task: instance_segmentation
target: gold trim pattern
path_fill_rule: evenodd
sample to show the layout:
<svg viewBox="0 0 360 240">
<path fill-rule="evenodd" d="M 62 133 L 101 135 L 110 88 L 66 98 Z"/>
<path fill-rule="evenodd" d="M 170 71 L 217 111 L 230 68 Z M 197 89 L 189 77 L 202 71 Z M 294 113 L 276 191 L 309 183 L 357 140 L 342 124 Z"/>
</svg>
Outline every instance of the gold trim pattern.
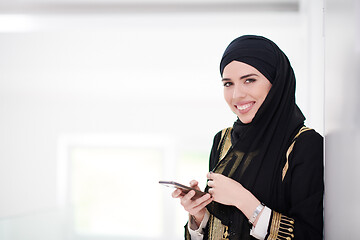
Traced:
<svg viewBox="0 0 360 240">
<path fill-rule="evenodd" d="M 209 235 L 208 239 L 215 240 L 228 240 L 228 235 L 229 237 L 228 230 L 228 226 L 223 225 L 219 219 L 212 215 L 211 214 L 208 223 L 210 223 L 209 226 Z"/>
<path fill-rule="evenodd" d="M 225 230 L 223 234 L 222 240 L 229 240 L 229 237 L 228 239 L 229 235 L 228 230 L 228 226 L 225 226 Z"/>
<path fill-rule="evenodd" d="M 286 155 L 286 162 L 284 168 L 283 166 L 282 177 L 282 181 L 283 181 L 289 167 L 289 161 L 288 163 L 290 153 L 292 152 L 293 148 L 297 138 L 301 135 L 300 134 L 306 131 L 310 130 L 312 129 L 304 126 L 303 126 L 296 135 L 293 139 L 292 143 L 288 149 Z"/>
<path fill-rule="evenodd" d="M 294 238 L 294 233 L 293 235 L 294 229 L 294 219 L 290 218 L 275 211 L 272 211 L 272 218 L 270 227 L 270 231 L 269 235 L 267 239 L 270 240 L 284 240 L 282 239 L 290 240 Z"/>
<path fill-rule="evenodd" d="M 231 139 L 231 135 L 232 127 L 228 127 L 230 128 L 223 129 L 221 135 L 221 140 L 222 144 L 220 144 L 221 146 L 219 157 L 219 162 L 223 159 L 231 147 L 232 146 Z"/>
</svg>

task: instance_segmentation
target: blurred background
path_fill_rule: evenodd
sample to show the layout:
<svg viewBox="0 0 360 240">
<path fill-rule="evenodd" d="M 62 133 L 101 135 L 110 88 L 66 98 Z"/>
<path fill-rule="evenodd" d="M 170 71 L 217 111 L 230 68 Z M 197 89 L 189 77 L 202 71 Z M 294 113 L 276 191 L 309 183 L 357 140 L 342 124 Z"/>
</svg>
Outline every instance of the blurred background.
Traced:
<svg viewBox="0 0 360 240">
<path fill-rule="evenodd" d="M 272 39 L 289 57 L 297 78 L 297 103 L 307 117 L 306 124 L 326 137 L 326 170 L 325 231 L 327 239 L 357 239 L 357 232 L 360 195 L 354 184 L 358 181 L 359 129 L 357 125 L 359 104 L 357 79 L 360 47 L 359 40 L 360 0 L 310 0 L 106 0 L 0 0 L 0 240 L 100 240 L 125 239 L 148 240 L 183 239 L 183 229 L 188 217 L 176 199 L 171 198 L 172 190 L 159 185 L 158 180 L 175 180 L 185 184 L 194 179 L 198 180 L 201 188 L 205 187 L 208 159 L 213 137 L 219 130 L 232 125 L 236 117 L 231 113 L 223 99 L 219 70 L 219 62 L 223 52 L 231 40 L 243 34 L 258 34 Z"/>
</svg>

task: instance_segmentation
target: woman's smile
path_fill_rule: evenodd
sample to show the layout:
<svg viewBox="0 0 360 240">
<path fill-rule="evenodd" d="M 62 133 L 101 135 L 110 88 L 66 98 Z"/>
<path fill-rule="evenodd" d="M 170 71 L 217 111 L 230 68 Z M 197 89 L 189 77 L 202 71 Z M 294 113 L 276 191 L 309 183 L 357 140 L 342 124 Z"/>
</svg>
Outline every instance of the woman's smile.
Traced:
<svg viewBox="0 0 360 240">
<path fill-rule="evenodd" d="M 252 102 L 249 102 L 237 104 L 234 105 L 239 111 L 241 114 L 244 114 L 251 110 L 255 103 L 255 101 L 250 101 Z"/>
<path fill-rule="evenodd" d="M 245 63 L 237 61 L 233 61 L 224 68 L 223 74 L 224 96 L 226 101 L 231 109 L 238 117 L 242 123 L 246 124 L 252 122 L 252 121 L 265 99 L 272 86 L 269 80 L 255 68 Z"/>
</svg>

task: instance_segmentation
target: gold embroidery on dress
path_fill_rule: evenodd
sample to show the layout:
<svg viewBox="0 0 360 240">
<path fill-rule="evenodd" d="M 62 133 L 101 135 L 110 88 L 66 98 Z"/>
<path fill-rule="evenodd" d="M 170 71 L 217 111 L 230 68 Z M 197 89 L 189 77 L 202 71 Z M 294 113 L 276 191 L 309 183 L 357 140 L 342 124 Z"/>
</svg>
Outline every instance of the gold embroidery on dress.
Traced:
<svg viewBox="0 0 360 240">
<path fill-rule="evenodd" d="M 270 240 L 274 240 L 277 239 L 278 231 L 280 224 L 280 213 L 274 212 L 276 211 L 273 211 L 273 215 L 271 223 L 270 232 L 268 239 Z"/>
<path fill-rule="evenodd" d="M 219 170 L 223 168 L 224 170 L 226 166 L 228 166 L 227 162 L 231 160 L 235 157 L 236 157 L 236 161 L 234 161 L 233 165 L 232 165 L 230 170 L 228 174 L 226 175 L 229 177 L 233 176 L 233 175 L 242 161 L 244 154 L 243 152 L 240 152 L 233 150 L 223 161 L 221 164 L 221 168 L 220 166 Z M 222 171 L 223 173 L 223 170 Z"/>
<path fill-rule="evenodd" d="M 243 175 L 247 168 L 250 164 L 253 159 L 258 153 L 258 151 L 254 151 L 256 152 L 250 152 L 246 158 L 243 165 L 239 176 L 241 177 Z"/>
<path fill-rule="evenodd" d="M 223 161 L 224 157 L 226 156 L 228 152 L 231 147 L 231 135 L 232 127 L 222 130 L 221 137 L 221 141 L 218 147 L 218 150 L 220 147 L 219 160 L 215 168 L 216 168 L 216 172 L 221 173 L 224 171 L 226 164 L 226 160 Z M 216 218 L 215 216 L 211 214 L 208 222 L 209 224 L 208 235 L 210 240 L 227 240 L 229 235 L 228 231 L 228 227 L 222 224 L 220 219 Z"/>
<path fill-rule="evenodd" d="M 229 162 L 235 157 L 236 158 L 227 176 L 230 177 L 234 174 L 236 170 L 242 161 L 244 157 L 244 153 L 239 151 L 232 150 L 230 151 L 232 145 L 231 140 L 231 134 L 232 128 L 228 128 L 223 130 L 222 130 L 220 143 L 218 147 L 219 153 L 219 160 L 214 169 L 214 172 L 219 173 L 223 173 Z M 211 214 L 208 223 L 209 224 L 208 235 L 210 240 L 228 240 L 230 235 L 228 230 L 228 226 L 222 224 L 220 220 Z M 257 152 L 253 152 L 248 155 L 244 161 L 244 166 L 242 166 L 241 176 L 251 161 L 257 154 Z"/>
<path fill-rule="evenodd" d="M 209 222 L 210 223 L 209 228 L 209 239 L 212 240 L 223 240 L 226 233 L 228 234 L 227 229 L 228 231 L 228 227 L 222 224 L 220 220 L 214 216 L 212 215 L 210 215 Z M 229 238 L 224 238 L 227 239 Z"/>
<path fill-rule="evenodd" d="M 240 175 L 241 176 L 245 171 L 249 165 L 252 159 L 256 156 L 258 152 L 252 152 L 244 159 L 244 152 L 237 151 L 233 149 L 230 151 L 232 145 L 231 140 L 231 134 L 232 128 L 228 128 L 221 131 L 221 140 L 218 148 L 220 152 L 219 155 L 219 160 L 214 169 L 217 169 L 213 172 L 222 173 L 223 173 L 225 169 L 228 165 L 228 162 L 232 160 L 235 156 L 236 157 L 236 161 L 234 161 L 229 172 L 226 176 L 230 177 L 234 174 L 238 167 L 241 163 L 244 160 L 244 163 L 241 170 Z"/>
<path fill-rule="evenodd" d="M 231 127 L 223 130 L 222 129 L 221 138 L 223 142 L 219 147 L 221 147 L 220 153 L 219 156 L 219 161 L 221 161 L 225 156 L 229 150 L 232 144 L 231 143 L 231 133 L 232 129 Z"/>
<path fill-rule="evenodd" d="M 293 231 L 294 233 L 294 219 L 290 218 L 275 211 L 273 211 L 272 219 L 271 224 L 268 240 L 281 240 L 283 239 L 290 240 L 295 237 L 294 236 Z"/>
<path fill-rule="evenodd" d="M 296 135 L 293 139 L 293 141 L 289 148 L 288 149 L 286 155 L 286 162 L 284 168 L 283 166 L 282 177 L 282 181 L 283 181 L 288 169 L 289 165 L 288 161 L 290 153 L 292 152 L 294 145 L 296 141 L 296 140 L 300 134 L 306 131 L 311 130 L 310 128 L 303 126 Z"/>
<path fill-rule="evenodd" d="M 228 230 L 228 226 L 225 226 L 225 230 L 223 234 L 222 240 L 229 240 L 229 237 L 228 239 L 229 235 Z"/>
<path fill-rule="evenodd" d="M 223 173 L 225 169 L 228 165 L 228 163 L 236 154 L 236 156 L 238 160 L 240 155 L 240 160 L 242 159 L 243 153 L 234 153 L 234 151 L 229 151 L 232 145 L 231 140 L 231 134 L 232 128 L 228 128 L 223 130 L 222 129 L 221 137 L 221 141 L 219 145 L 220 152 L 219 155 L 219 159 L 216 165 L 213 170 L 214 172 L 219 173 Z M 232 167 L 232 169 L 236 169 L 236 168 L 240 163 L 240 161 L 236 161 Z M 230 173 L 226 176 L 231 176 L 231 170 Z"/>
</svg>

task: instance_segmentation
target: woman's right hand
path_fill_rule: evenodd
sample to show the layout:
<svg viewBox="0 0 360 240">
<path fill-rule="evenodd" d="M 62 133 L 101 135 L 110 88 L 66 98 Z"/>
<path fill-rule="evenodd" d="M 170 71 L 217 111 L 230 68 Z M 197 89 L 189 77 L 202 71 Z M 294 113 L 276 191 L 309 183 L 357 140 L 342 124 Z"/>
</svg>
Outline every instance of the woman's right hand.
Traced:
<svg viewBox="0 0 360 240">
<path fill-rule="evenodd" d="M 199 226 L 204 217 L 206 210 L 206 205 L 208 205 L 212 200 L 212 196 L 208 193 L 201 197 L 193 200 L 191 199 L 195 196 L 195 191 L 191 190 L 187 194 L 183 195 L 181 189 L 176 189 L 172 194 L 173 199 L 174 198 L 179 198 L 181 203 L 181 204 L 187 212 L 195 218 L 195 223 Z M 190 187 L 200 190 L 198 186 L 198 182 L 196 180 L 192 180 L 190 183 Z"/>
</svg>

